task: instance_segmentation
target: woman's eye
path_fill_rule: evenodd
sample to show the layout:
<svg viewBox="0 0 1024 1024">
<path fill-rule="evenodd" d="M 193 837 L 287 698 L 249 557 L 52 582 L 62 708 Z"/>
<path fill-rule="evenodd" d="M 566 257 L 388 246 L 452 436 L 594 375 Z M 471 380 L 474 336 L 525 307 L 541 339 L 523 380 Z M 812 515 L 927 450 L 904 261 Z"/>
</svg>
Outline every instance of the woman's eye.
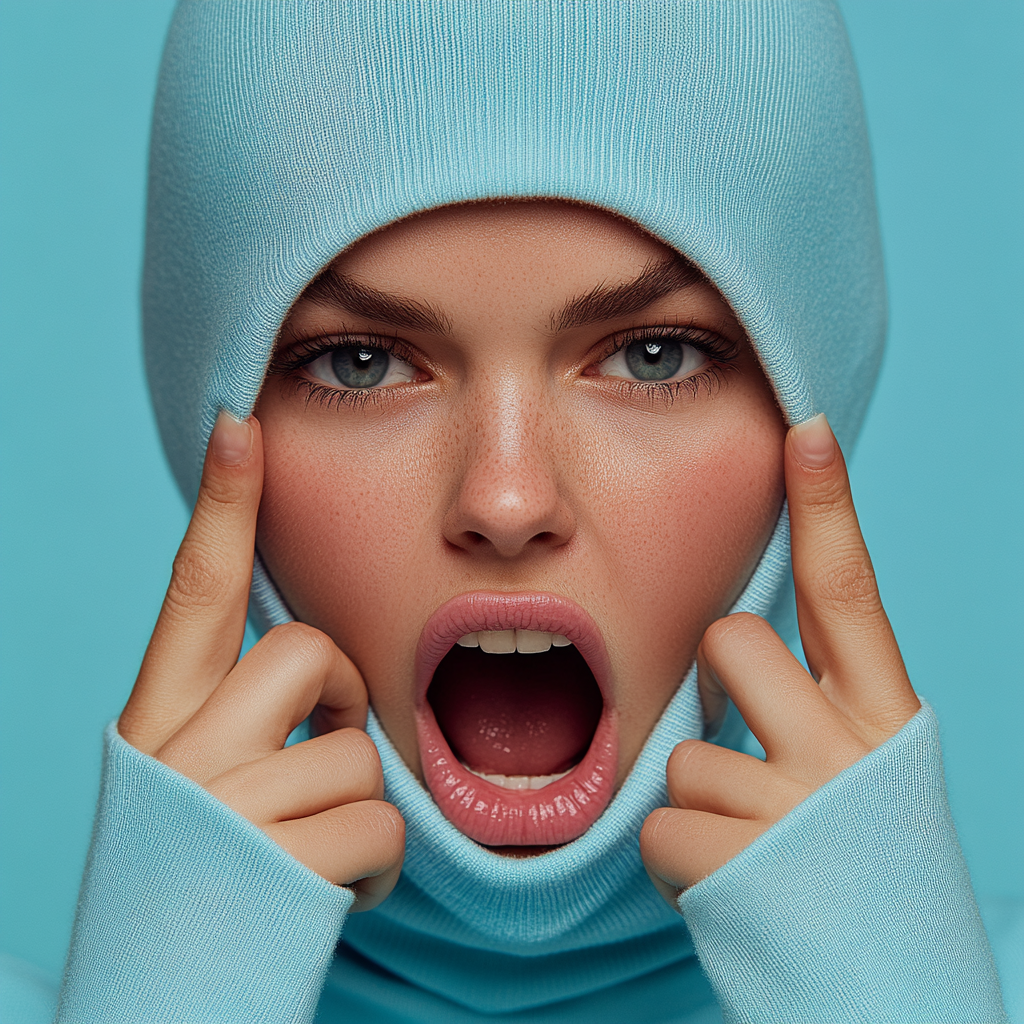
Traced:
<svg viewBox="0 0 1024 1024">
<path fill-rule="evenodd" d="M 366 389 L 413 381 L 417 371 L 413 366 L 379 347 L 355 345 L 339 347 L 323 354 L 305 365 L 306 372 L 324 382 L 341 389 Z"/>
<path fill-rule="evenodd" d="M 627 345 L 599 364 L 601 375 L 651 382 L 664 382 L 682 379 L 706 364 L 708 359 L 704 352 L 685 342 L 661 338 L 634 342 Z"/>
</svg>

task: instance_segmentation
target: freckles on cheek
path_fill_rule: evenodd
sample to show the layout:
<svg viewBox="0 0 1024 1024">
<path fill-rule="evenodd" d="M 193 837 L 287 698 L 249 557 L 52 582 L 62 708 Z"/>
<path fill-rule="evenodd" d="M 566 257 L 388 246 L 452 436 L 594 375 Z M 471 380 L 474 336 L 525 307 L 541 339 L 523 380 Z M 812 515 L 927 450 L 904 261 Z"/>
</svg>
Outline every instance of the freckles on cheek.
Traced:
<svg viewBox="0 0 1024 1024">
<path fill-rule="evenodd" d="M 752 572 L 777 520 L 783 497 L 781 442 L 774 431 L 765 434 L 713 437 L 689 442 L 685 446 L 635 453 L 615 466 L 599 500 L 606 511 L 602 515 L 606 554 L 617 564 L 615 574 L 630 594 L 629 599 L 649 621 L 662 621 L 676 630 L 689 621 L 698 629 L 728 610 Z"/>
<path fill-rule="evenodd" d="M 401 603 L 401 582 L 410 577 L 410 564 L 422 549 L 427 519 L 423 490 L 406 467 L 416 464 L 389 445 L 338 443 L 328 446 L 313 440 L 279 441 L 270 435 L 257 543 L 274 579 L 298 617 L 329 632 L 338 642 L 349 639 L 346 634 L 363 632 L 370 619 Z"/>
</svg>

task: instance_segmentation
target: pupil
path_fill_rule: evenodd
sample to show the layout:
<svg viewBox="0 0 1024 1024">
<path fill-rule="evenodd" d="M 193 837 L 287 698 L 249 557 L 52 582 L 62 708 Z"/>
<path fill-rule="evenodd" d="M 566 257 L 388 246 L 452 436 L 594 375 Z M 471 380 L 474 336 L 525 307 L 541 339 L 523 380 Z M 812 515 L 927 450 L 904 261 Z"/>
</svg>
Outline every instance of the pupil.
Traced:
<svg viewBox="0 0 1024 1024">
<path fill-rule="evenodd" d="M 626 347 L 626 363 L 631 373 L 638 379 L 648 381 L 665 381 L 677 373 L 683 362 L 683 343 L 674 341 L 661 342 L 636 342 Z"/>
<path fill-rule="evenodd" d="M 351 388 L 369 388 L 378 385 L 383 379 L 388 369 L 390 358 L 387 352 L 378 348 L 356 347 L 344 347 L 334 351 L 332 355 L 332 368 L 338 380 L 345 386 Z"/>
</svg>

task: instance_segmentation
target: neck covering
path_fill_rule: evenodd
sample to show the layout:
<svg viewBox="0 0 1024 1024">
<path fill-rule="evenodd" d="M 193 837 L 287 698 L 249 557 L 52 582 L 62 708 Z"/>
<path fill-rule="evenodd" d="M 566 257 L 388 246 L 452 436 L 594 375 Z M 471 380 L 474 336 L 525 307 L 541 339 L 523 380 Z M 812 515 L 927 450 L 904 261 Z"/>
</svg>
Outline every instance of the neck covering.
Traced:
<svg viewBox="0 0 1024 1024">
<path fill-rule="evenodd" d="M 195 499 L 207 438 L 220 408 L 245 417 L 253 408 L 281 321 L 306 284 L 347 245 L 400 217 L 446 204 L 501 197 L 561 198 L 591 204 L 629 218 L 700 266 L 737 311 L 790 423 L 825 411 L 842 445 L 852 445 L 877 374 L 884 334 L 884 287 L 867 141 L 855 72 L 839 12 L 826 0 L 276 0 L 185 0 L 174 16 L 162 65 L 153 123 L 143 296 L 146 367 L 164 447 L 184 496 Z M 407 769 L 371 712 L 368 730 L 381 751 L 387 794 L 407 819 L 407 856 L 400 885 L 380 909 L 348 923 L 345 940 L 397 974 L 436 991 L 458 988 L 458 973 L 531 957 L 531 970 L 479 1009 L 516 1008 L 587 991 L 689 955 L 685 928 L 649 886 L 639 855 L 638 830 L 649 811 L 665 803 L 664 764 L 677 741 L 701 735 L 701 711 L 691 669 L 609 809 L 583 837 L 554 852 L 521 861 L 493 855 L 456 831 Z M 788 577 L 788 527 L 784 514 L 737 607 L 779 619 Z M 264 627 L 291 617 L 257 559 L 252 617 Z M 618 942 L 621 955 L 603 958 L 599 977 L 588 967 L 587 948 Z"/>
</svg>

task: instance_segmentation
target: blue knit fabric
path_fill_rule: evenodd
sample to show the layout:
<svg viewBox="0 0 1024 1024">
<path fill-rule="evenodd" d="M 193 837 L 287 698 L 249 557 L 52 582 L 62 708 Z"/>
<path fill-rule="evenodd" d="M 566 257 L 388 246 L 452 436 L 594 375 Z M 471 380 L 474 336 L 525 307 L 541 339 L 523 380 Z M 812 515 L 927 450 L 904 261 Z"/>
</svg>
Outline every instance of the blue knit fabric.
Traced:
<svg viewBox="0 0 1024 1024">
<path fill-rule="evenodd" d="M 375 913 L 349 918 L 346 930 L 363 921 L 364 957 L 350 941 L 329 970 L 317 1021 L 350 1024 L 495 1021 L 708 1022 L 856 1024 L 1000 1024 L 1005 1020 L 997 977 L 948 811 L 935 718 L 927 705 L 897 736 L 826 785 L 724 867 L 685 892 L 679 900 L 693 939 L 679 920 L 639 938 L 544 956 L 499 954 L 470 944 L 456 931 L 449 940 L 428 934 L 451 919 L 442 902 L 419 908 L 424 932 Z M 57 1020 L 63 1024 L 86 1022 L 312 1022 L 330 958 L 352 898 L 297 863 L 260 831 L 187 779 L 129 746 L 109 727 L 101 802 Z M 587 877 L 552 886 L 565 903 L 586 903 Z M 457 883 L 482 897 L 484 888 L 463 875 Z M 454 885 L 441 880 L 434 896 L 449 898 Z M 517 910 L 510 905 L 501 919 L 514 930 Z M 641 895 L 626 890 L 619 899 L 626 904 Z"/>
<path fill-rule="evenodd" d="M 820 789 L 725 866 L 685 892 L 678 898 L 700 957 L 722 1005 L 726 1022 L 784 1021 L 829 1024 L 856 1021 L 897 1024 L 908 1021 L 972 1022 L 1004 1019 L 993 961 L 947 805 L 937 724 L 927 703 L 899 734 Z"/>
<path fill-rule="evenodd" d="M 875 379 L 884 335 L 884 292 L 868 152 L 856 78 L 838 11 L 825 0 L 274 0 L 194 0 L 177 9 L 162 68 L 153 131 L 144 293 L 145 357 L 164 445 L 184 495 L 195 496 L 206 438 L 220 407 L 242 416 L 252 410 L 280 321 L 308 281 L 343 248 L 370 231 L 417 210 L 490 196 L 542 196 L 587 202 L 627 216 L 699 264 L 729 300 L 747 329 L 791 422 L 825 410 L 843 444 L 852 445 Z M 326 884 L 198 787 L 108 733 L 103 794 L 58 1016 L 60 1021 L 312 1021 L 319 991 L 321 1021 L 709 1021 L 787 1021 L 1003 1021 L 998 982 L 946 805 L 935 722 L 927 708 L 883 747 L 824 787 L 735 860 L 683 895 L 677 916 L 654 893 L 640 863 L 637 838 L 644 815 L 664 801 L 664 764 L 676 741 L 701 734 L 700 707 L 691 671 L 607 812 L 582 838 L 555 852 L 525 861 L 497 857 L 457 833 L 412 776 L 371 714 L 369 730 L 381 751 L 388 796 L 407 818 L 407 863 L 395 893 L 377 911 L 348 919 L 339 957 L 329 959 L 352 896 Z M 779 620 L 787 601 L 788 534 L 785 516 L 738 605 Z M 269 579 L 257 564 L 252 611 L 263 625 L 290 617 Z"/>
<path fill-rule="evenodd" d="M 103 786 L 56 1020 L 73 1024 L 125 1021 L 176 1024 L 183 1022 L 296 1021 L 313 1019 L 322 983 L 345 916 L 355 897 L 351 891 L 332 885 L 290 857 L 254 825 L 228 809 L 198 785 L 125 743 L 112 723 L 106 732 Z"/>
<path fill-rule="evenodd" d="M 798 421 L 825 409 L 842 442 L 852 442 L 874 383 L 884 335 L 884 289 L 869 158 L 857 80 L 838 10 L 820 0 L 597 0 L 360 0 L 356 2 L 184 2 L 172 23 L 158 90 L 153 132 L 144 289 L 146 363 L 165 446 L 184 493 L 194 498 L 207 434 L 221 406 L 245 415 L 255 401 L 277 329 L 291 303 L 315 274 L 352 240 L 411 212 L 454 202 L 499 196 L 552 196 L 589 202 L 628 216 L 701 265 L 743 318 L 789 415 Z"/>
</svg>

